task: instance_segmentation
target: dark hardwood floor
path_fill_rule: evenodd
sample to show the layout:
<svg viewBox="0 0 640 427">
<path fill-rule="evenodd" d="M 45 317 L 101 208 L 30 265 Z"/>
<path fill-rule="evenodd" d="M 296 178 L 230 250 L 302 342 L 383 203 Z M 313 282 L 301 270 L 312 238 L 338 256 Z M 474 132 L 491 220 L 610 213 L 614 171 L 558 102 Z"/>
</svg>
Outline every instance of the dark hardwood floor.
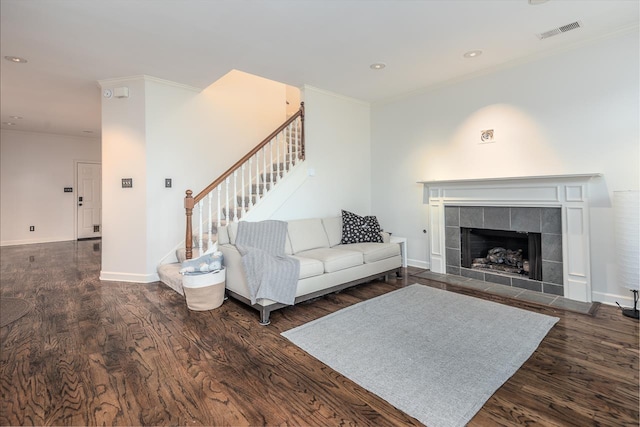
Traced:
<svg viewBox="0 0 640 427">
<path fill-rule="evenodd" d="M 412 277 L 422 270 L 409 268 L 403 278 L 375 282 L 272 313 L 270 327 L 259 326 L 257 312 L 231 300 L 211 312 L 189 312 L 183 298 L 161 283 L 143 285 L 99 281 L 100 245 L 96 240 L 6 247 L 0 248 L 0 296 L 25 298 L 35 305 L 30 313 L 0 330 L 0 388 L 1 392 L 0 423 L 4 425 L 267 425 L 323 426 L 344 425 L 420 425 L 420 423 L 316 360 L 280 336 L 281 332 L 358 302 L 416 282 L 559 317 L 560 321 L 553 327 L 531 359 L 491 397 L 469 425 L 639 426 L 639 323 L 622 316 L 619 309 L 602 305 L 593 316 L 578 314 Z"/>
</svg>

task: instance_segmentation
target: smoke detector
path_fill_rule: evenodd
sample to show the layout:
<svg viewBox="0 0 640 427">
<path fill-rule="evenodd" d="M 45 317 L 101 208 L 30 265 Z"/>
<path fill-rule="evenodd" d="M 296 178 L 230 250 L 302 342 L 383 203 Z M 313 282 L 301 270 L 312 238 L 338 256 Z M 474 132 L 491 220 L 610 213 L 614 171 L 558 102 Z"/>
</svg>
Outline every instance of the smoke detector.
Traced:
<svg viewBox="0 0 640 427">
<path fill-rule="evenodd" d="M 581 28 L 583 25 L 581 21 L 576 21 L 547 31 L 535 35 L 541 40 L 563 33 L 576 29 Z"/>
</svg>

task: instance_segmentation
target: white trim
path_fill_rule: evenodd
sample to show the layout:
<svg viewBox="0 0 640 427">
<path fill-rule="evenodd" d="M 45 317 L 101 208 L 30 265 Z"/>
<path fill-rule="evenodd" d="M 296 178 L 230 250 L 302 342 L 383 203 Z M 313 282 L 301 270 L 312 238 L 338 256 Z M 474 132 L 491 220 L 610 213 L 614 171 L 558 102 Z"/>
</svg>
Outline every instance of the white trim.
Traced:
<svg viewBox="0 0 640 427">
<path fill-rule="evenodd" d="M 564 297 L 583 302 L 591 302 L 593 297 L 591 287 L 590 232 L 588 186 L 590 180 L 595 177 L 601 177 L 601 174 L 579 174 L 577 175 L 560 175 L 437 181 L 424 182 L 424 203 L 428 205 L 430 230 L 429 261 L 433 272 L 446 274 L 445 225 L 445 206 L 468 206 L 489 207 L 493 206 L 528 207 L 561 207 L 562 223 L 563 275 Z"/>
<path fill-rule="evenodd" d="M 333 92 L 308 85 L 303 85 L 302 91 L 308 89 L 318 93 L 334 97 L 341 100 L 356 103 L 365 106 L 370 107 L 372 103 L 347 96 Z"/>
<path fill-rule="evenodd" d="M 505 177 L 474 178 L 468 179 L 431 180 L 429 181 L 418 181 L 419 184 L 424 184 L 430 187 L 440 184 L 454 184 L 477 183 L 490 183 L 494 181 L 503 183 L 509 181 L 538 180 L 557 180 L 586 179 L 600 177 L 603 175 L 599 173 L 583 173 L 581 174 L 547 175 L 527 176 Z"/>
<path fill-rule="evenodd" d="M 49 243 L 67 242 L 76 240 L 77 239 L 70 240 L 66 237 L 61 237 L 57 238 L 53 238 L 34 240 L 28 240 L 26 239 L 20 240 L 0 241 L 0 247 L 8 246 L 12 246 L 32 244 Z"/>
<path fill-rule="evenodd" d="M 430 265 L 429 262 L 421 260 L 412 259 L 408 259 L 407 261 L 407 265 L 413 267 L 415 267 L 425 269 L 430 269 Z"/>
<path fill-rule="evenodd" d="M 126 282 L 133 283 L 150 283 L 155 282 L 160 280 L 157 273 L 149 274 L 134 274 L 130 273 L 110 272 L 100 271 L 100 280 L 103 281 Z"/>
<path fill-rule="evenodd" d="M 192 86 L 174 82 L 172 81 L 162 79 L 147 75 L 136 75 L 133 76 L 100 80 L 96 81 L 101 88 L 109 87 L 108 88 L 128 83 L 128 82 L 141 80 L 147 82 L 152 82 L 187 90 L 199 93 L 204 89 Z"/>
<path fill-rule="evenodd" d="M 633 300 L 632 296 L 626 297 L 620 295 L 608 293 L 594 291 L 593 294 L 594 300 L 608 305 L 615 306 L 619 303 L 625 308 L 633 308 Z"/>
</svg>

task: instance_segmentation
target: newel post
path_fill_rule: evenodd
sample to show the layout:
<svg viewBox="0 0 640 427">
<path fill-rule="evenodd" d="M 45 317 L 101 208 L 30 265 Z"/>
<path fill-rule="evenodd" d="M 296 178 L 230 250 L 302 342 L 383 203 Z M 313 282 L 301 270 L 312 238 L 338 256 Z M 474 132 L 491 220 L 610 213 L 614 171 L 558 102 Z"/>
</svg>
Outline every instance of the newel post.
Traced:
<svg viewBox="0 0 640 427">
<path fill-rule="evenodd" d="M 194 193 L 190 190 L 186 190 L 186 196 L 184 200 L 184 205 L 186 213 L 186 234 L 185 239 L 186 259 L 191 259 L 192 257 L 193 238 L 192 233 L 192 217 L 193 209 L 195 204 L 192 195 Z"/>
</svg>

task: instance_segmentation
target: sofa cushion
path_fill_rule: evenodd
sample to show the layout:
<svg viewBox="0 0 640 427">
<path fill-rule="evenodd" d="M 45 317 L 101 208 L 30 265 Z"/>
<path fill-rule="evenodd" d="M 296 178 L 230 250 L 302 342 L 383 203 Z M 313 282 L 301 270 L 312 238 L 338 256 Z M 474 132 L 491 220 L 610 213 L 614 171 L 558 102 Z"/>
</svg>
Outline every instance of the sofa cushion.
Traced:
<svg viewBox="0 0 640 427">
<path fill-rule="evenodd" d="M 342 237 L 342 221 L 341 217 L 330 217 L 328 218 L 323 218 L 322 221 L 324 227 L 329 241 L 329 246 L 333 247 L 341 243 Z"/>
<path fill-rule="evenodd" d="M 329 273 L 353 267 L 358 266 L 363 264 L 363 255 L 361 252 L 334 248 L 318 248 L 301 252 L 296 254 L 300 257 L 317 259 L 324 264 L 324 272 Z"/>
<path fill-rule="evenodd" d="M 367 242 L 365 243 L 360 243 L 341 245 L 335 247 L 334 249 L 342 249 L 361 252 L 363 255 L 364 263 L 373 263 L 385 259 L 400 255 L 400 245 L 393 243 L 375 243 Z"/>
<path fill-rule="evenodd" d="M 348 211 L 342 210 L 342 238 L 341 243 L 346 244 L 352 243 L 373 242 L 382 242 L 382 237 L 380 234 L 381 229 L 376 217 L 374 216 L 360 216 Z"/>
<path fill-rule="evenodd" d="M 300 265 L 300 272 L 299 279 L 304 279 L 310 277 L 321 275 L 324 273 L 324 264 L 319 260 L 315 259 L 296 256 L 291 256 L 299 261 Z"/>
<path fill-rule="evenodd" d="M 285 254 L 288 255 L 292 255 L 293 253 L 293 252 L 290 240 L 288 233 L 285 241 Z"/>
<path fill-rule="evenodd" d="M 288 222 L 288 226 L 289 238 L 292 246 L 293 254 L 312 249 L 329 247 L 329 241 L 323 225 L 321 219 L 317 218 L 315 219 L 311 219 L 293 220 Z"/>
<path fill-rule="evenodd" d="M 217 228 L 217 241 L 219 245 L 229 244 L 230 242 L 227 228 L 226 226 L 222 226 Z"/>
<path fill-rule="evenodd" d="M 231 222 L 231 223 L 227 225 L 227 230 L 229 237 L 229 242 L 233 245 L 235 245 L 236 241 L 237 234 L 238 224 L 237 222 Z"/>
</svg>

